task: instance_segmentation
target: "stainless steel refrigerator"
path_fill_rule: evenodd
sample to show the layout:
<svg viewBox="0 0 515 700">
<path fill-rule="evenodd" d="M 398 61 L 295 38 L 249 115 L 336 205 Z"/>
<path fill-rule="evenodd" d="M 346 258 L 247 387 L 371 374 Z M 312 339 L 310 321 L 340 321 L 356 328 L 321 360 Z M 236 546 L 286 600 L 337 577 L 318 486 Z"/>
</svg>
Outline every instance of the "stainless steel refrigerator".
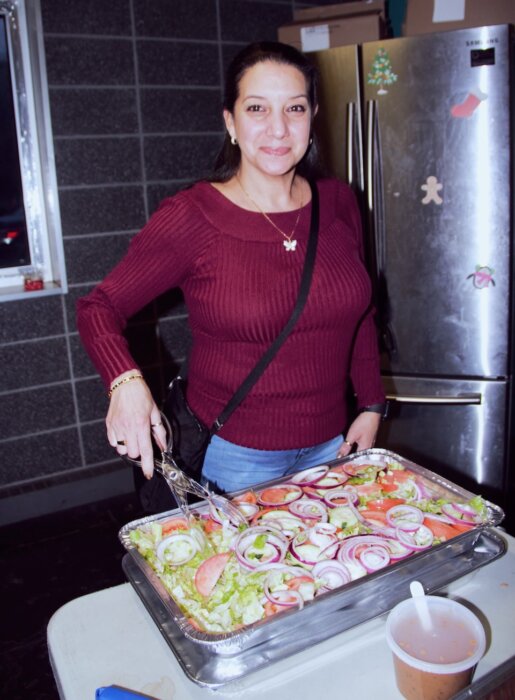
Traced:
<svg viewBox="0 0 515 700">
<path fill-rule="evenodd" d="M 382 426 L 377 445 L 396 451 L 507 508 L 513 496 L 514 374 L 514 246 L 513 78 L 514 56 L 512 27 L 504 25 L 387 40 L 311 53 L 321 72 L 321 104 L 317 127 L 325 159 L 335 174 L 353 185 L 363 210 L 369 266 L 374 283 L 384 385 L 391 404 L 390 419 Z"/>
</svg>

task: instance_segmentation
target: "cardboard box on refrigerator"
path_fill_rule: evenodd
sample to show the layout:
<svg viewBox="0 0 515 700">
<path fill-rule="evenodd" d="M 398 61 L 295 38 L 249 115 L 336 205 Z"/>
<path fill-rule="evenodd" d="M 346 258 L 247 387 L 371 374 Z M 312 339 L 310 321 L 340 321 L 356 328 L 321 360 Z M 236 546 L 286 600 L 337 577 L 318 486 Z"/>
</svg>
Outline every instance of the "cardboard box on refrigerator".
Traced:
<svg viewBox="0 0 515 700">
<path fill-rule="evenodd" d="M 385 0 L 363 0 L 359 1 L 341 3 L 326 5 L 294 10 L 293 15 L 294 22 L 299 22 L 317 20 L 315 21 L 338 17 L 346 17 L 369 14 L 380 14 L 384 21 L 386 17 Z"/>
<path fill-rule="evenodd" d="M 303 52 L 316 51 L 344 45 L 359 43 L 381 39 L 386 36 L 386 25 L 383 0 L 374 0 L 370 2 L 353 2 L 294 11 L 294 22 L 283 26 L 278 29 L 278 40 L 294 46 Z"/>
<path fill-rule="evenodd" d="M 515 24 L 515 0 L 407 0 L 406 12 L 402 32 L 404 36 L 411 36 L 421 34 L 500 24 Z"/>
</svg>

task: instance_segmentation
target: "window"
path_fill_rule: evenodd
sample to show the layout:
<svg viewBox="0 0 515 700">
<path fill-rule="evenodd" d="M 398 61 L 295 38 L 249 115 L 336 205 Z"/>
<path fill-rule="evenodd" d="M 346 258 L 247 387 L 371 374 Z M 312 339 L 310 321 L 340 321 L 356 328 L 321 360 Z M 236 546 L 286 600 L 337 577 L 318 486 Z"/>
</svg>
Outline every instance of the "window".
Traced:
<svg viewBox="0 0 515 700">
<path fill-rule="evenodd" d="M 39 0 L 0 0 L 0 131 L 0 301 L 67 292 L 52 138 Z"/>
</svg>

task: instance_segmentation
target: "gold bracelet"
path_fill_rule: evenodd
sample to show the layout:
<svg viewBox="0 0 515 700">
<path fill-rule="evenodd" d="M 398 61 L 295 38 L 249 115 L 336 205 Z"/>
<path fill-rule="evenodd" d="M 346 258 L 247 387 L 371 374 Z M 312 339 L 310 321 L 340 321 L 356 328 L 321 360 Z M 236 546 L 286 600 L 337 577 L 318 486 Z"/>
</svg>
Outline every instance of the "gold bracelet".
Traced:
<svg viewBox="0 0 515 700">
<path fill-rule="evenodd" d="M 116 389 L 123 384 L 133 380 L 136 379 L 141 379 L 143 380 L 144 378 L 142 374 L 132 374 L 115 383 L 110 389 L 107 395 L 109 399 L 110 397 L 111 399 L 112 394 L 115 390 Z"/>
</svg>

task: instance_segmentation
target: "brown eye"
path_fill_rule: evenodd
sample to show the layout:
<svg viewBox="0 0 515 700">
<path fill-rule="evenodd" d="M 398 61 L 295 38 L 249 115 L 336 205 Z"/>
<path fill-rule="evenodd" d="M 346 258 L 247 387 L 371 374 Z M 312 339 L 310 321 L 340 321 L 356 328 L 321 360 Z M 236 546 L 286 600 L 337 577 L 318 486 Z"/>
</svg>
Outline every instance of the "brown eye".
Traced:
<svg viewBox="0 0 515 700">
<path fill-rule="evenodd" d="M 289 109 L 289 111 L 302 114 L 306 112 L 307 110 L 306 106 L 302 104 L 294 104 L 296 105 L 292 105 Z"/>
</svg>

